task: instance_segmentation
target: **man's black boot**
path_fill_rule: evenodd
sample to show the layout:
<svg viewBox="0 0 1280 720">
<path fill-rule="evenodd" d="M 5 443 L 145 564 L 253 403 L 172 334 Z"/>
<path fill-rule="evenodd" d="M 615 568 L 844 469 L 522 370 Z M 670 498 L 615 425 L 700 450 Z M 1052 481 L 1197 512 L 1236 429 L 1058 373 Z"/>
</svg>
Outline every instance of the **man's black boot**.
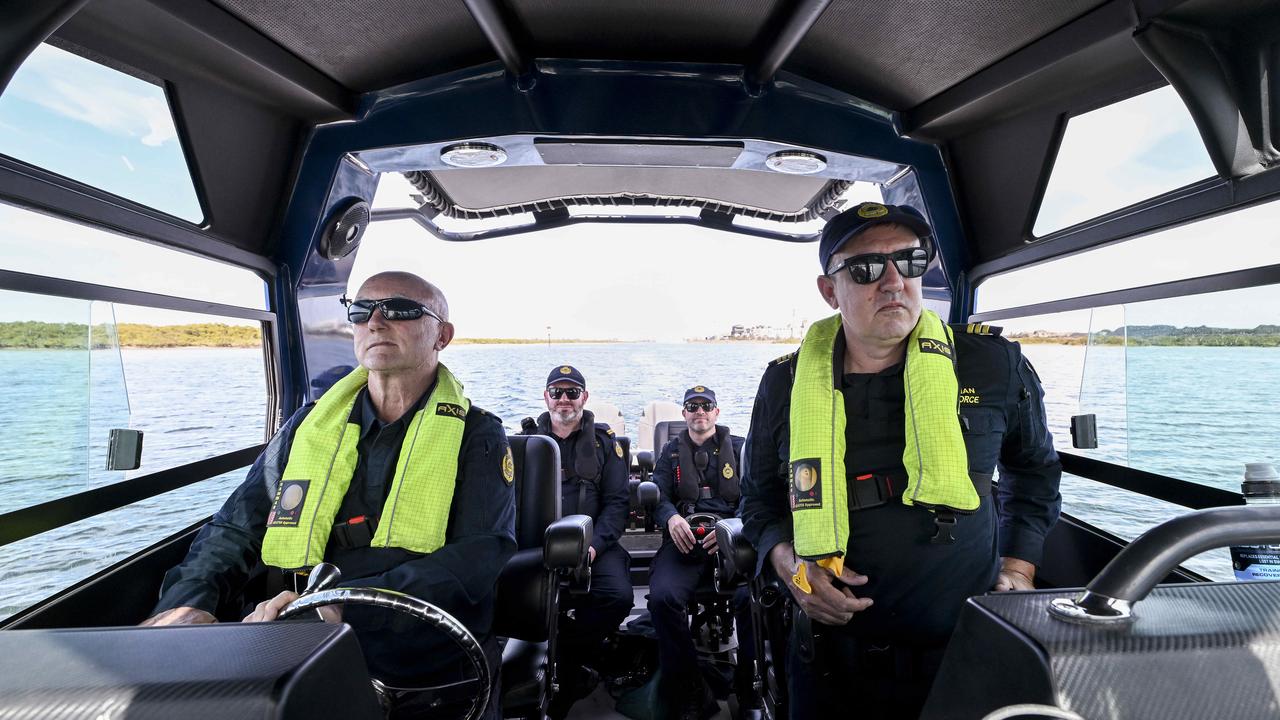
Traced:
<svg viewBox="0 0 1280 720">
<path fill-rule="evenodd" d="M 563 668 L 561 678 L 560 689 L 550 703 L 547 710 L 547 717 L 551 720 L 563 720 L 568 714 L 573 704 L 594 692 L 599 682 L 599 675 L 595 670 L 579 665 L 569 668 Z"/>
<path fill-rule="evenodd" d="M 715 715 L 719 710 L 719 705 L 710 689 L 700 677 L 697 678 L 687 686 L 681 707 L 681 712 L 679 716 L 681 720 L 707 720 Z"/>
</svg>

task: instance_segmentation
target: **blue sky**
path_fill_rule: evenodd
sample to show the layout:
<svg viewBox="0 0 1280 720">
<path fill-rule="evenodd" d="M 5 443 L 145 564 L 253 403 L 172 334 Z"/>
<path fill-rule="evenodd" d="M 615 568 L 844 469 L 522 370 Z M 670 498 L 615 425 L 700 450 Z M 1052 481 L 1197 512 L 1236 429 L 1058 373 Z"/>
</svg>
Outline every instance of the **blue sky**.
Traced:
<svg viewBox="0 0 1280 720">
<path fill-rule="evenodd" d="M 733 324 L 800 325 L 831 313 L 815 291 L 816 248 L 691 227 L 583 225 L 476 243 L 444 243 L 407 220 L 374 224 L 366 235 L 352 276 L 352 290 L 373 272 L 395 268 L 412 270 L 439 284 L 449 297 L 460 335 L 472 337 L 542 337 L 549 324 L 557 337 L 677 340 L 726 333 Z M 0 101 L 0 152 L 193 221 L 202 217 L 162 88 L 43 45 L 24 63 Z M 1071 120 L 1050 184 L 1038 230 L 1075 223 L 1210 175 L 1207 157 L 1177 95 L 1167 88 Z M 1272 203 L 992 279 L 979 288 L 979 309 L 992 309 L 1279 262 L 1278 206 Z M 262 282 L 250 272 L 0 204 L 0 268 L 260 308 L 264 306 Z M 1241 304 L 1237 297 L 1204 297 L 1143 308 L 1144 322 L 1246 326 L 1280 322 L 1280 306 L 1266 291 Z M 84 321 L 88 303 L 0 292 L 0 320 Z M 203 319 L 179 313 L 121 306 L 115 314 L 120 322 L 178 323 Z M 389 176 L 379 189 L 378 205 L 407 205 L 408 185 L 398 176 Z M 878 190 L 868 185 L 852 201 L 878 198 Z"/>
</svg>

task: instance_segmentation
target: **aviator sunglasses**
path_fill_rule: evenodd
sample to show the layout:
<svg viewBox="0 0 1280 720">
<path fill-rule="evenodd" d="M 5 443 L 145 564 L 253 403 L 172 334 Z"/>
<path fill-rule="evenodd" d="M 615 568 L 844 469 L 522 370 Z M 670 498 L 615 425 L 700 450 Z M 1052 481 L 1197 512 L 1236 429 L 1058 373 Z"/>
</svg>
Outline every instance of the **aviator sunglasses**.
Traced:
<svg viewBox="0 0 1280 720">
<path fill-rule="evenodd" d="M 354 324 L 363 324 L 367 322 L 375 310 L 380 310 L 384 318 L 389 321 L 401 321 L 416 320 L 426 315 L 444 323 L 442 318 L 423 304 L 407 298 L 387 298 L 372 300 L 358 300 L 352 301 L 344 296 L 339 300 L 347 309 L 348 321 Z"/>
<path fill-rule="evenodd" d="M 856 255 L 846 259 L 827 274 L 832 277 L 847 268 L 854 283 L 865 285 L 874 283 L 880 280 L 884 274 L 888 264 L 892 261 L 902 278 L 916 278 L 922 276 L 928 267 L 930 256 L 928 249 L 923 247 L 912 247 L 889 253 L 871 253 Z"/>
<path fill-rule="evenodd" d="M 684 403 L 684 410 L 689 413 L 693 414 L 700 409 L 708 413 L 716 408 L 716 404 L 709 401 L 689 401 Z"/>
<path fill-rule="evenodd" d="M 548 388 L 547 391 L 550 397 L 555 400 L 559 400 L 562 396 L 566 396 L 571 400 L 577 400 L 583 394 L 583 389 L 578 387 L 572 387 L 570 388 Z"/>
</svg>

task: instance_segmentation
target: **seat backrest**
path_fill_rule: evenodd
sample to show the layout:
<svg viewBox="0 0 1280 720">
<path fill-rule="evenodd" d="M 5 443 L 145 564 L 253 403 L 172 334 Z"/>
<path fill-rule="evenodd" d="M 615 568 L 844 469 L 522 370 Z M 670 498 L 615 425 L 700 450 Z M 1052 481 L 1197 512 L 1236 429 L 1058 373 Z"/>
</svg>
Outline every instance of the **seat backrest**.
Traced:
<svg viewBox="0 0 1280 720">
<path fill-rule="evenodd" d="M 549 525 L 561 516 L 561 471 L 558 445 L 549 437 L 538 435 L 518 435 L 509 437 L 515 465 L 514 487 L 516 502 L 516 533 L 517 549 L 542 548 L 546 529 Z"/>
<path fill-rule="evenodd" d="M 497 586 L 493 631 L 495 635 L 537 642 L 547 641 L 553 616 L 557 612 L 555 579 L 543 563 L 544 539 L 547 527 L 561 516 L 560 465 L 558 445 L 547 436 L 509 436 L 515 467 L 513 482 L 516 502 L 516 530 L 517 552 L 505 565 L 500 575 Z"/>
<path fill-rule="evenodd" d="M 682 420 L 676 421 L 662 421 L 655 424 L 654 429 L 654 443 L 653 447 L 656 461 L 657 455 L 668 442 L 679 435 L 686 427 L 686 423 Z"/>
</svg>

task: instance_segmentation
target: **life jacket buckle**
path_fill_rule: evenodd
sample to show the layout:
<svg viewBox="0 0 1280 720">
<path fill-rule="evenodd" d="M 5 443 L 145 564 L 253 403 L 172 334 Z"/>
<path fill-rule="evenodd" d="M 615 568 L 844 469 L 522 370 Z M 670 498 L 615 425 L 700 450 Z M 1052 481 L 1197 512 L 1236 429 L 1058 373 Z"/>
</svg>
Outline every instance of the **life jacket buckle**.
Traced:
<svg viewBox="0 0 1280 720">
<path fill-rule="evenodd" d="M 956 518 L 953 513 L 945 511 L 938 511 L 934 513 L 935 533 L 931 539 L 931 544 L 952 544 L 956 539 L 953 533 L 956 523 Z"/>
</svg>

